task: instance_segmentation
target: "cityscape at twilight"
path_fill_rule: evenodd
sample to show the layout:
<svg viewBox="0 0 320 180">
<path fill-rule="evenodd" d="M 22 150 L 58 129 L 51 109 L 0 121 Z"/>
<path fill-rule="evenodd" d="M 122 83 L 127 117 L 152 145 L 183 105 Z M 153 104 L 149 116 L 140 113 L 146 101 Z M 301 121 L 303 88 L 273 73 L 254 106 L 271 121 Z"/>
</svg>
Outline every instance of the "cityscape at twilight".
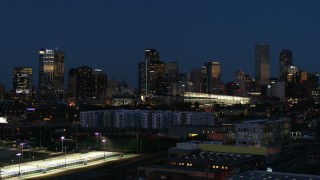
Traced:
<svg viewBox="0 0 320 180">
<path fill-rule="evenodd" d="M 0 17 L 2 21 L 0 49 L 0 179 L 194 179 L 238 180 L 243 179 L 320 179 L 320 105 L 319 64 L 320 50 L 318 46 L 320 26 L 320 3 L 316 1 L 305 3 L 297 1 L 265 2 L 195 2 L 191 1 L 161 2 L 99 1 L 92 3 L 81 1 L 67 1 L 43 2 L 36 0 L 32 2 L 0 2 Z"/>
</svg>

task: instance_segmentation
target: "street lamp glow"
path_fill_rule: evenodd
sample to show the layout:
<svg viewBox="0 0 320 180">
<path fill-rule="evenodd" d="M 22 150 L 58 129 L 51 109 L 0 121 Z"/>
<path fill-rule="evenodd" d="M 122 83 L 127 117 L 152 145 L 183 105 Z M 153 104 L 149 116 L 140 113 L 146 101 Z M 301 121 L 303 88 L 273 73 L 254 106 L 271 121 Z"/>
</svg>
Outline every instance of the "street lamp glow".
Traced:
<svg viewBox="0 0 320 180">
<path fill-rule="evenodd" d="M 20 166 L 20 159 L 21 153 L 20 153 L 15 154 L 19 157 L 19 177 L 21 175 Z"/>
<path fill-rule="evenodd" d="M 61 137 L 62 147 L 62 153 L 63 151 L 63 142 L 65 138 L 64 136 Z"/>
</svg>

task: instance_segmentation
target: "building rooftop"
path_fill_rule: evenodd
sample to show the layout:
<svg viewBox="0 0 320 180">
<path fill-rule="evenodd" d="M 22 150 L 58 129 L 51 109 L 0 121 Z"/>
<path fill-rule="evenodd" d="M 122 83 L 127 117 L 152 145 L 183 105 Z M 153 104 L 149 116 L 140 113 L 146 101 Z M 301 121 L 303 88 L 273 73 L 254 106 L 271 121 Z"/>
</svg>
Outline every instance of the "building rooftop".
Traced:
<svg viewBox="0 0 320 180">
<path fill-rule="evenodd" d="M 320 180 L 320 176 L 311 175 L 305 174 L 295 174 L 291 173 L 273 172 L 259 171 L 253 170 L 255 171 L 250 171 L 233 176 L 229 178 L 226 179 L 229 180 L 245 180 L 250 179 L 255 180 L 270 180 L 268 179 L 277 180 Z"/>
<path fill-rule="evenodd" d="M 224 153 L 208 152 L 202 152 L 198 154 L 192 154 L 187 156 L 179 157 L 174 158 L 174 160 L 179 161 L 184 161 L 186 160 L 190 162 L 199 162 L 203 163 L 226 164 L 236 164 L 248 161 L 249 159 L 253 159 L 258 157 L 253 155 L 237 154 Z"/>
</svg>

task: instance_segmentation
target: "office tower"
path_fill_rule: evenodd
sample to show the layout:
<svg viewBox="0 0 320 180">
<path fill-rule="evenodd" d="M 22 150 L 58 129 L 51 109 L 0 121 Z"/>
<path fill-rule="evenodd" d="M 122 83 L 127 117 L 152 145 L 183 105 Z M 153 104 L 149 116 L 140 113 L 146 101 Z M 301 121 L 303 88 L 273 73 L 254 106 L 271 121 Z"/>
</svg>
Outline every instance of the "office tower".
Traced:
<svg viewBox="0 0 320 180">
<path fill-rule="evenodd" d="M 72 98 L 76 98 L 78 97 L 77 95 L 78 93 L 77 94 L 78 89 L 77 86 L 78 82 L 77 84 L 78 76 L 78 69 L 74 68 L 70 69 L 69 68 L 68 77 L 68 97 Z"/>
<path fill-rule="evenodd" d="M 30 67 L 15 67 L 13 71 L 13 89 L 16 94 L 22 94 L 30 96 L 32 95 L 32 68 Z"/>
<path fill-rule="evenodd" d="M 164 63 L 159 60 L 159 53 L 154 49 L 145 49 L 145 56 L 144 61 L 139 62 L 138 67 L 138 79 L 139 93 L 142 95 L 147 95 L 151 93 L 158 93 L 162 91 L 165 87 L 162 87 L 163 83 L 164 71 Z"/>
<path fill-rule="evenodd" d="M 198 93 L 202 92 L 201 89 L 201 84 L 202 80 L 201 73 L 201 69 L 199 68 L 193 68 L 191 71 L 191 80 L 193 84 L 194 92 L 198 92 Z"/>
<path fill-rule="evenodd" d="M 246 91 L 246 81 L 245 72 L 241 69 L 239 70 L 237 70 L 234 74 L 234 82 L 239 85 L 241 93 L 239 93 L 243 95 Z"/>
<path fill-rule="evenodd" d="M 170 70 L 177 70 L 178 68 L 178 62 L 176 61 L 172 62 L 166 62 L 165 65 L 165 74 L 169 74 L 170 72 Z"/>
<path fill-rule="evenodd" d="M 50 49 L 41 48 L 39 52 L 39 68 L 38 97 L 44 99 L 60 99 L 63 97 L 64 87 L 64 52 L 60 51 L 58 48 Z"/>
<path fill-rule="evenodd" d="M 80 66 L 82 67 L 69 69 L 68 78 L 68 97 L 73 98 L 93 98 L 91 97 L 97 98 L 104 97 L 106 93 L 107 85 L 107 75 L 100 69 L 92 69 L 91 67 L 85 66 Z"/>
<path fill-rule="evenodd" d="M 208 91 L 206 91 L 207 87 L 207 69 L 205 65 L 203 67 L 202 65 L 201 72 L 201 78 L 200 89 L 201 93 L 204 93 Z"/>
<path fill-rule="evenodd" d="M 145 60 L 147 60 L 151 62 L 154 62 L 159 61 L 159 52 L 156 51 L 156 49 L 145 49 Z"/>
<path fill-rule="evenodd" d="M 260 86 L 269 84 L 270 80 L 270 46 L 265 44 L 255 45 L 255 81 L 257 82 L 257 86 L 259 90 L 260 88 Z"/>
<path fill-rule="evenodd" d="M 77 97 L 80 98 L 92 98 L 93 94 L 93 72 L 92 68 L 91 68 L 87 66 L 82 66 L 78 68 L 77 88 Z"/>
<path fill-rule="evenodd" d="M 4 95 L 5 91 L 4 85 L 0 84 L 0 100 L 3 100 L 4 99 Z"/>
<path fill-rule="evenodd" d="M 297 82 L 297 74 L 299 74 L 299 68 L 295 66 L 288 66 L 286 69 L 287 74 L 286 77 L 286 82 L 290 83 L 294 83 Z"/>
<path fill-rule="evenodd" d="M 251 76 L 246 74 L 245 77 L 245 88 L 247 93 L 254 93 L 256 88 L 255 89 L 256 84 L 255 86 L 255 82 L 251 77 Z"/>
<path fill-rule="evenodd" d="M 106 93 L 107 83 L 107 74 L 106 74 L 100 69 L 94 69 L 93 72 L 93 97 L 97 98 L 104 97 Z"/>
<path fill-rule="evenodd" d="M 172 86 L 173 83 L 177 83 L 179 80 L 179 75 L 178 62 L 167 62 L 163 65 L 165 65 L 164 84 L 165 82 L 166 89 L 166 93 L 171 92 Z"/>
<path fill-rule="evenodd" d="M 205 62 L 206 72 L 206 92 L 210 93 L 220 91 L 220 62 L 207 62 L 206 64 Z"/>
<path fill-rule="evenodd" d="M 292 52 L 290 50 L 284 49 L 280 52 L 279 59 L 279 79 L 280 81 L 284 81 L 288 80 L 286 79 L 288 71 L 287 71 L 289 66 L 292 66 Z"/>
</svg>

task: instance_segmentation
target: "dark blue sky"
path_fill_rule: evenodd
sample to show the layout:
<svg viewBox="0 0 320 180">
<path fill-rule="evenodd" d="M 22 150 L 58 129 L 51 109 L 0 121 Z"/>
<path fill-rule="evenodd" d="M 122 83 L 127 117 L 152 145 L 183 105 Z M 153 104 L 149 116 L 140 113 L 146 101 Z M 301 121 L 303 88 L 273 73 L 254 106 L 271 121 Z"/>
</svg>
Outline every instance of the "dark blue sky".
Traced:
<svg viewBox="0 0 320 180">
<path fill-rule="evenodd" d="M 60 47 L 66 54 L 65 64 L 66 69 L 86 65 L 96 68 L 101 68 L 107 73 L 109 78 L 126 79 L 129 84 L 136 86 L 137 82 L 137 62 L 143 59 L 145 48 L 156 48 L 160 53 L 160 61 L 178 61 L 181 72 L 189 71 L 194 67 L 201 67 L 205 61 L 221 60 L 221 75 L 223 82 L 232 81 L 234 71 L 241 68 L 247 73 L 253 76 L 254 69 L 254 44 L 265 43 L 271 45 L 271 76 L 278 76 L 278 55 L 283 48 L 292 50 L 294 64 L 309 72 L 319 72 L 320 48 L 320 0 L 314 0 L 305 1 L 299 0 L 268 0 L 263 1 L 245 0 L 241 1 L 187 0 L 139 0 L 135 1 L 129 0 L 56 0 L 52 1 L 36 0 L 0 0 L 0 82 L 6 85 L 7 90 L 12 88 L 12 71 L 15 66 L 29 66 L 34 68 L 34 84 L 37 85 L 38 65 L 38 50 L 42 47 Z"/>
</svg>

